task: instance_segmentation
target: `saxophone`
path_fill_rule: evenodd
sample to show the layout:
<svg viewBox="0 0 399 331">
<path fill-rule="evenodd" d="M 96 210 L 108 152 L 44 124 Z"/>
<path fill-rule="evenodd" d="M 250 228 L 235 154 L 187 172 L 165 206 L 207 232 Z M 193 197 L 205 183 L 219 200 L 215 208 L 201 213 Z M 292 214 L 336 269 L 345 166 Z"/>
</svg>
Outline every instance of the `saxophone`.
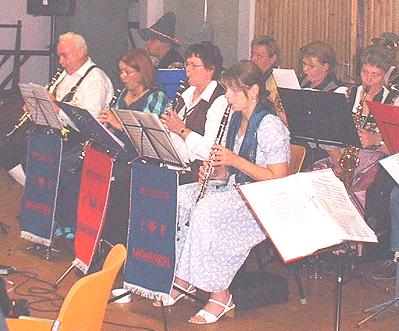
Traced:
<svg viewBox="0 0 399 331">
<path fill-rule="evenodd" d="M 231 110 L 231 105 L 229 104 L 226 108 L 219 126 L 218 132 L 215 140 L 215 144 L 220 144 L 224 135 Z M 210 164 L 206 169 L 204 181 L 201 185 L 200 190 L 198 196 L 196 200 L 196 203 L 203 198 L 211 175 L 213 171 L 213 168 Z M 212 156 L 213 152 L 212 149 L 209 155 L 209 159 Z"/>
<path fill-rule="evenodd" d="M 10 139 L 12 135 L 29 120 L 31 120 L 31 116 L 29 112 L 25 111 L 23 115 L 19 118 L 17 123 L 16 123 L 11 131 L 6 134 L 6 138 Z M 46 90 L 50 91 L 50 89 L 54 84 L 62 73 L 62 69 L 61 68 L 57 68 L 57 70 L 48 84 L 44 86 Z"/>
<path fill-rule="evenodd" d="M 351 186 L 353 179 L 354 173 L 359 164 L 360 160 L 359 155 L 359 147 L 349 146 L 345 147 L 339 159 L 340 174 L 339 175 L 340 180 L 344 183 L 345 187 L 348 188 Z M 363 89 L 361 98 L 353 116 L 354 124 L 357 129 L 362 129 L 367 120 L 362 121 L 363 109 L 366 98 L 370 88 L 366 85 Z"/>
</svg>

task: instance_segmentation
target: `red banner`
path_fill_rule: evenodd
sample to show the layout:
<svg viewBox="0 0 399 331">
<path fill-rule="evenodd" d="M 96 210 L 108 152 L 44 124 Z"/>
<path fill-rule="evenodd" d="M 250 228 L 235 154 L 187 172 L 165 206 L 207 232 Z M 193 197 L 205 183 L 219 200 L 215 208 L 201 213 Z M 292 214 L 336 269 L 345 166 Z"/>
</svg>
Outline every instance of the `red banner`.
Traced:
<svg viewBox="0 0 399 331">
<path fill-rule="evenodd" d="M 102 230 L 108 202 L 113 163 L 111 158 L 89 146 L 85 148 L 85 156 L 83 162 L 80 193 L 78 201 L 77 224 L 75 236 L 75 252 L 76 258 L 73 264 L 86 274 L 92 261 Z"/>
</svg>

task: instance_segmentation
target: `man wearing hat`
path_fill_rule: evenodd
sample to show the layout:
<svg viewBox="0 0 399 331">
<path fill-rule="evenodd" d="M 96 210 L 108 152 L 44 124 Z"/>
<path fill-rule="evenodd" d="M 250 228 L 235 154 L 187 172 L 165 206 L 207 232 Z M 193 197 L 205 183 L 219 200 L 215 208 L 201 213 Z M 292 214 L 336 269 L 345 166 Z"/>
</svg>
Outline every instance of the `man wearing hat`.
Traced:
<svg viewBox="0 0 399 331">
<path fill-rule="evenodd" d="M 168 12 L 163 16 L 154 24 L 149 28 L 138 29 L 138 33 L 145 42 L 147 47 L 147 51 L 150 56 L 154 56 L 158 61 L 157 68 L 167 68 L 171 66 L 175 66 L 178 62 L 181 66 L 184 61 L 183 57 L 178 53 L 176 49 L 181 43 L 175 36 L 175 31 L 176 17 L 174 12 Z"/>
</svg>

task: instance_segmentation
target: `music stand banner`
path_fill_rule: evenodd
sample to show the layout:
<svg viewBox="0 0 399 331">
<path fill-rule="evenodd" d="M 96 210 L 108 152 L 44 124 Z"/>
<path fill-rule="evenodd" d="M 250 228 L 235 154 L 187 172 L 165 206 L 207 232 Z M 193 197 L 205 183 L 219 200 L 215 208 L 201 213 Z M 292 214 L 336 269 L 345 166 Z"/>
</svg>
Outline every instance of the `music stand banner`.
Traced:
<svg viewBox="0 0 399 331">
<path fill-rule="evenodd" d="M 111 158 L 89 146 L 85 147 L 85 156 L 83 162 L 80 190 L 78 202 L 77 223 L 75 238 L 75 253 L 76 257 L 73 263 L 76 267 L 86 273 L 89 268 L 96 250 L 103 226 L 108 202 L 113 162 Z"/>
<path fill-rule="evenodd" d="M 22 203 L 21 222 L 21 237 L 46 246 L 50 246 L 52 239 L 54 227 L 55 210 L 58 188 L 61 159 L 62 143 L 61 138 L 57 135 L 51 135 L 34 132 L 29 135 L 26 176 L 26 181 Z"/>
<path fill-rule="evenodd" d="M 175 267 L 175 244 L 176 222 L 177 186 L 177 172 L 156 166 L 150 166 L 135 162 L 132 166 L 131 209 L 128 232 L 128 255 L 124 272 L 125 281 L 123 286 L 142 296 L 153 299 L 161 299 L 170 293 L 173 283 Z"/>
<path fill-rule="evenodd" d="M 399 153 L 399 107 L 393 105 L 383 104 L 376 102 L 371 101 L 367 101 L 367 104 L 376 121 L 377 125 L 381 132 L 383 140 L 385 143 L 390 154 Z"/>
</svg>

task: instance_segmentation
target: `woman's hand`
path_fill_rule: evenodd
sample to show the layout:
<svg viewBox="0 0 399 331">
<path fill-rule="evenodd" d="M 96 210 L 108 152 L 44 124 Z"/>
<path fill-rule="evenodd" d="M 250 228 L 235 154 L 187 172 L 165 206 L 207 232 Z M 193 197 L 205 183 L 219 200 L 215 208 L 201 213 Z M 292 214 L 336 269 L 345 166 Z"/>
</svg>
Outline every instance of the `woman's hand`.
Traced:
<svg viewBox="0 0 399 331">
<path fill-rule="evenodd" d="M 184 122 L 180 118 L 175 111 L 174 111 L 170 108 L 169 107 L 166 113 L 166 114 L 161 115 L 161 121 L 168 131 L 173 132 L 182 136 L 187 133 L 185 132 L 189 129 L 187 129 Z"/>
<path fill-rule="evenodd" d="M 99 121 L 104 124 L 105 123 L 107 123 L 114 128 L 118 130 L 122 131 L 123 128 L 122 125 L 117 118 L 112 112 L 110 109 L 105 109 L 101 111 L 99 117 Z"/>
<path fill-rule="evenodd" d="M 210 160 L 214 162 L 212 163 L 214 167 L 227 166 L 235 166 L 235 163 L 239 158 L 236 154 L 224 146 L 215 144 L 212 148 L 212 151 L 210 159 Z"/>
<path fill-rule="evenodd" d="M 226 180 L 228 176 L 228 172 L 226 167 L 222 166 L 217 166 L 219 167 L 212 166 L 210 161 L 203 161 L 203 164 L 200 166 L 199 171 L 199 183 L 202 184 L 207 176 L 207 172 L 210 171 L 209 179 L 214 180 Z"/>
</svg>

